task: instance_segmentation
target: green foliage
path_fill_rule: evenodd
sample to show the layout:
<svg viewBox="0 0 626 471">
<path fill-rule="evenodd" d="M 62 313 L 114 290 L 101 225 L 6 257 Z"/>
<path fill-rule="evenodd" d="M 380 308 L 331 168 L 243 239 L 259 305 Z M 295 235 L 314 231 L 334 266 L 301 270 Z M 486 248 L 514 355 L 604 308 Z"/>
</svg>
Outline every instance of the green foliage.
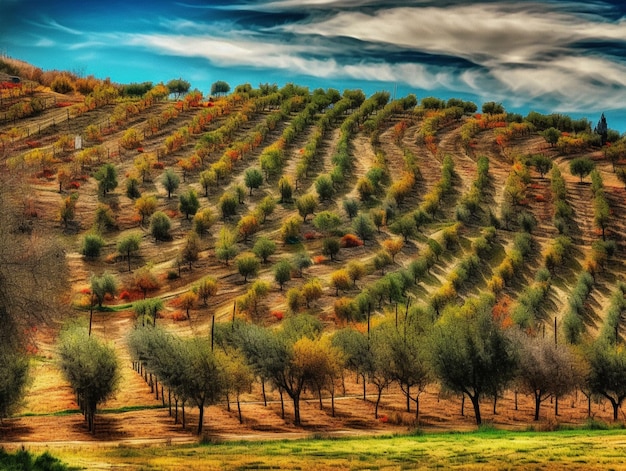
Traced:
<svg viewBox="0 0 626 471">
<path fill-rule="evenodd" d="M 117 293 L 118 285 L 118 279 L 112 274 L 106 271 L 99 275 L 92 275 L 90 278 L 90 286 L 91 292 L 99 307 L 101 307 L 107 295 L 114 295 Z"/>
<path fill-rule="evenodd" d="M 260 216 L 262 224 L 266 222 L 268 216 L 270 216 L 274 211 L 276 206 L 276 202 L 273 196 L 268 195 L 257 205 L 255 213 Z"/>
<path fill-rule="evenodd" d="M 87 330 L 81 327 L 71 327 L 61 332 L 58 347 L 60 367 L 64 376 L 78 396 L 87 421 L 89 430 L 94 434 L 95 426 L 94 420 L 97 406 L 115 393 L 120 379 L 118 360 L 113 346 L 104 343 L 93 336 L 88 336 Z"/>
<path fill-rule="evenodd" d="M 193 220 L 193 229 L 198 235 L 202 237 L 209 232 L 209 230 L 215 222 L 215 216 L 211 208 L 207 207 L 195 213 Z"/>
<path fill-rule="evenodd" d="M 314 195 L 310 194 L 306 194 L 299 197 L 296 201 L 296 206 L 300 215 L 303 219 L 303 222 L 306 222 L 307 216 L 314 213 L 317 208 L 318 203 Z"/>
<path fill-rule="evenodd" d="M 238 252 L 236 245 L 236 234 L 231 231 L 226 227 L 223 227 L 220 231 L 215 247 L 215 253 L 218 260 L 223 261 L 227 266 L 230 259 L 234 258 Z"/>
<path fill-rule="evenodd" d="M 161 183 L 165 188 L 168 194 L 168 199 L 170 199 L 173 192 L 179 187 L 180 181 L 180 177 L 171 169 L 167 169 L 164 173 L 161 179 Z"/>
<path fill-rule="evenodd" d="M 244 277 L 244 282 L 247 282 L 248 277 L 255 276 L 257 275 L 260 267 L 260 263 L 258 258 L 254 255 L 248 254 L 243 254 L 236 259 L 236 264 L 239 274 Z"/>
<path fill-rule="evenodd" d="M 320 175 L 315 182 L 315 188 L 319 198 L 321 202 L 332 198 L 335 192 L 332 179 L 327 175 Z"/>
<path fill-rule="evenodd" d="M 250 191 L 250 195 L 252 195 L 252 190 L 258 188 L 262 185 L 263 181 L 263 175 L 259 169 L 255 168 L 247 168 L 244 173 L 244 181 L 246 186 Z"/>
<path fill-rule="evenodd" d="M 595 166 L 594 162 L 588 157 L 580 157 L 574 159 L 570 161 L 570 171 L 572 174 L 580 177 L 581 184 L 584 178 L 591 173 Z"/>
<path fill-rule="evenodd" d="M 158 241 L 166 241 L 171 239 L 170 231 L 171 227 L 171 220 L 164 212 L 160 211 L 155 211 L 152 215 L 150 223 L 150 232 L 153 237 Z"/>
<path fill-rule="evenodd" d="M 117 171 L 115 166 L 111 163 L 107 163 L 99 168 L 97 172 L 94 174 L 94 178 L 99 182 L 99 188 L 102 192 L 103 196 L 106 196 L 108 192 L 116 188 L 118 184 L 117 177 Z"/>
<path fill-rule="evenodd" d="M 344 210 L 348 216 L 351 221 L 358 213 L 359 208 L 358 203 L 355 199 L 351 198 L 348 198 L 343 200 L 342 205 Z"/>
<path fill-rule="evenodd" d="M 284 284 L 291 279 L 291 273 L 293 268 L 291 263 L 287 259 L 282 259 L 274 265 L 273 271 L 275 280 L 279 285 L 282 292 Z"/>
<path fill-rule="evenodd" d="M 230 90 L 230 86 L 227 82 L 219 80 L 219 81 L 214 82 L 211 86 L 210 93 L 212 95 L 218 95 L 218 96 L 227 94 Z"/>
<path fill-rule="evenodd" d="M 312 222 L 313 222 L 314 227 L 324 233 L 330 233 L 336 229 L 341 225 L 341 220 L 337 214 L 331 211 L 322 211 L 315 215 Z"/>
<path fill-rule="evenodd" d="M 11 454 L 0 447 L 0 469 L 7 471 L 69 471 L 74 468 L 69 467 L 53 456 L 47 451 L 38 456 L 24 449 L 19 450 Z"/>
<path fill-rule="evenodd" d="M 189 219 L 189 215 L 195 215 L 198 210 L 200 205 L 196 191 L 193 188 L 189 188 L 186 192 L 181 194 L 179 197 L 179 208 L 181 212 L 185 214 L 186 219 Z"/>
<path fill-rule="evenodd" d="M 141 197 L 141 192 L 139 186 L 139 182 L 137 178 L 133 177 L 129 177 L 126 181 L 126 194 L 129 198 L 134 199 Z"/>
<path fill-rule="evenodd" d="M 293 192 L 293 187 L 290 181 L 287 177 L 281 177 L 278 183 L 278 187 L 280 192 L 281 197 L 279 202 L 282 203 L 291 201 Z"/>
<path fill-rule="evenodd" d="M 365 240 L 369 240 L 373 236 L 376 229 L 369 215 L 361 213 L 353 219 L 352 226 L 354 231 L 361 239 Z"/>
<path fill-rule="evenodd" d="M 334 237 L 328 237 L 323 240 L 323 244 L 322 253 L 330 257 L 332 262 L 340 251 L 341 246 L 339 238 Z"/>
<path fill-rule="evenodd" d="M 276 243 L 272 240 L 265 236 L 260 236 L 256 241 L 252 249 L 253 253 L 263 261 L 263 263 L 266 263 L 269 257 L 275 253 L 276 249 Z"/>
<path fill-rule="evenodd" d="M 29 361 L 27 357 L 19 352 L 15 351 L 10 351 L 6 346 L 0 349 L 0 377 L 3 381 L 0 381 L 0 419 L 7 418 L 16 411 L 24 397 L 26 387 L 29 381 Z M 0 447 L 0 454 L 2 449 Z"/>
<path fill-rule="evenodd" d="M 97 258 L 100 256 L 102 248 L 105 244 L 104 240 L 99 234 L 95 233 L 87 233 L 83 238 L 81 246 L 81 254 L 86 257 L 91 258 Z"/>
<path fill-rule="evenodd" d="M 503 114 L 505 111 L 503 105 L 499 103 L 491 101 L 489 102 L 485 102 L 482 106 L 482 113 L 489 114 Z"/>
<path fill-rule="evenodd" d="M 223 220 L 229 219 L 228 218 L 235 215 L 238 205 L 238 201 L 237 196 L 230 192 L 226 192 L 221 195 L 218 204 Z"/>
<path fill-rule="evenodd" d="M 618 420 L 618 412 L 626 396 L 626 351 L 620 346 L 616 345 L 612 345 L 602 339 L 593 343 L 586 351 L 585 356 L 589 364 L 590 369 L 587 381 L 588 386 L 592 393 L 598 394 L 608 399 L 613 408 L 613 416 L 614 420 Z"/>
<path fill-rule="evenodd" d="M 434 371 L 444 387 L 454 392 L 466 394 L 471 401 L 474 408 L 476 422 L 479 426 L 482 422 L 480 411 L 480 398 L 484 395 L 493 395 L 503 390 L 513 376 L 517 362 L 517 355 L 507 337 L 493 319 L 490 305 L 479 305 L 471 314 L 460 316 L 451 311 L 446 314 L 436 326 L 432 337 L 431 358 Z"/>
<path fill-rule="evenodd" d="M 180 78 L 178 79 L 173 79 L 167 82 L 165 85 L 171 94 L 174 94 L 177 99 L 182 95 L 188 92 L 190 88 L 191 84 L 187 81 Z"/>
</svg>

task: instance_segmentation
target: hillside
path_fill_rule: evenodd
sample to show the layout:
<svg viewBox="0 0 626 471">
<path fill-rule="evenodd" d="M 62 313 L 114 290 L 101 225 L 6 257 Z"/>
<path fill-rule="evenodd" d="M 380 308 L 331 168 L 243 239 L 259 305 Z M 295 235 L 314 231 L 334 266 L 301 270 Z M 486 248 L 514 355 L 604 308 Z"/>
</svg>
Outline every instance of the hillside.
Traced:
<svg viewBox="0 0 626 471">
<path fill-rule="evenodd" d="M 234 318 L 272 327 L 300 311 L 319 318 L 329 334 L 349 324 L 362 331 L 410 311 L 438 318 L 447 309 L 457 309 L 485 293 L 495 298 L 493 310 L 504 325 L 519 324 L 524 330 L 565 343 L 596 338 L 605 326 L 609 306 L 622 281 L 626 208 L 619 169 L 623 162 L 591 138 L 592 130 L 559 129 L 560 140 L 551 145 L 542 133 L 551 126 L 493 109 L 480 113 L 465 101 L 405 98 L 391 101 L 386 93 L 360 98 L 358 92 L 314 92 L 295 86 L 261 91 L 243 87 L 230 94 L 209 99 L 193 92 L 179 99 L 157 93 L 122 99 L 102 89 L 100 95 L 60 94 L 36 83 L 0 90 L 0 132 L 3 173 L 27 183 L 26 191 L 9 195 L 24 209 L 24 220 L 36 233 L 63 240 L 71 276 L 66 317 L 89 318 L 91 277 L 111 273 L 119 287 L 93 315 L 94 334 L 113 343 L 124 367 L 121 392 L 104 404 L 96 437 L 114 440 L 171 438 L 183 441 L 193 437 L 169 419 L 165 403 L 132 368 L 126 337 L 137 322 L 132 304 L 146 296 L 164 301 L 157 324 L 180 335 L 208 338 L 214 323 L 230 323 Z M 343 378 L 349 397 L 337 400 L 338 417 L 331 416 L 329 403 L 318 413 L 315 394 L 308 390 L 302 413 L 304 429 L 282 419 L 276 390 L 267 409 L 260 401 L 260 384 L 243 395 L 245 423 L 223 405 L 211 406 L 206 428 L 224 437 L 289 435 L 304 432 L 349 433 L 400 431 L 413 424 L 413 413 L 403 412 L 403 395 L 396 385 L 386 389 L 382 405 L 383 421 L 374 419 L 373 403 L 359 400 L 362 386 L 351 373 Z M 19 417 L 5 421 L 0 430 L 8 441 L 89 440 L 81 416 L 64 413 L 76 408 L 75 397 L 55 365 L 58 325 L 40 327 L 33 339 L 33 383 Z M 435 383 L 427 388 L 421 403 L 421 425 L 439 429 L 470 428 L 473 418 L 459 416 L 460 396 L 442 394 Z M 532 422 L 532 400 L 525 398 L 513 408 L 514 392 L 505 392 L 491 421 L 513 429 Z M 277 249 L 248 276 L 240 274 L 236 260 L 251 252 L 261 236 L 274 241 Z M 580 425 L 586 418 L 587 398 L 572 394 L 558 421 Z M 282 287 L 274 279 L 277 262 L 305 253 L 312 262 L 300 272 L 295 266 Z M 163 211 L 172 225 L 165 236 L 156 238 L 148 220 L 155 211 Z M 205 276 L 215 277 L 218 291 L 205 302 L 191 294 Z M 584 272 L 593 279 L 577 313 L 569 303 Z M 199 203 L 194 214 L 205 212 L 207 230 L 195 237 L 199 222 L 183 208 L 192 191 Z M 224 228 L 235 234 L 235 261 L 220 255 L 219 244 Z M 584 156 L 595 163 L 594 177 L 572 174 L 570 162 Z M 116 185 L 104 192 L 95 174 L 108 163 L 116 170 Z M 128 257 L 119 251 L 117 243 L 132 234 L 139 236 L 139 248 Z M 83 255 L 85 239 L 96 232 L 104 243 L 97 254 Z M 565 195 L 554 192 L 556 170 L 540 169 L 538 155 L 560 170 Z M 258 281 L 267 282 L 268 292 L 249 303 L 250 290 Z M 600 223 L 594 202 L 605 197 L 609 212 Z M 318 279 L 322 291 L 307 298 L 306 284 Z M 520 234 L 527 234 L 533 248 L 520 254 Z M 163 177 L 171 171 L 180 183 L 167 190 Z M 156 206 L 142 216 L 137 209 L 153 196 Z M 543 289 L 539 303 L 528 302 L 532 286 Z M 593 412 L 608 421 L 612 412 L 602 403 Z M 45 429 L 51 414 L 59 414 L 57 430 Z M 262 180 L 251 184 L 251 168 L 258 169 Z M 140 288 L 149 273 L 153 276 L 145 292 Z M 582 326 L 572 327 L 572 315 L 580 317 Z M 305 194 L 315 202 L 303 211 Z M 544 404 L 542 415 L 557 420 Z M 231 195 L 236 204 L 227 206 L 225 195 Z M 187 414 L 197 422 L 196 409 Z M 284 185 L 293 186 L 291 198 Z"/>
</svg>

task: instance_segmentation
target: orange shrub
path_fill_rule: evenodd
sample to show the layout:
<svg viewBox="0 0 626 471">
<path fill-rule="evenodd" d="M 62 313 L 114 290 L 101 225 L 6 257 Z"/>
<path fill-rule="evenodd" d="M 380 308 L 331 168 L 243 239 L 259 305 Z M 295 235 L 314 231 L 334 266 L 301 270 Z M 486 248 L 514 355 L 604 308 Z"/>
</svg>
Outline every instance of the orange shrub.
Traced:
<svg viewBox="0 0 626 471">
<path fill-rule="evenodd" d="M 347 234 L 342 237 L 340 241 L 341 247 L 346 248 L 358 247 L 363 245 L 363 241 L 357 236 L 353 234 Z"/>
<path fill-rule="evenodd" d="M 322 255 L 317 255 L 312 258 L 314 264 L 320 264 L 325 262 L 326 261 L 326 257 Z"/>
<path fill-rule="evenodd" d="M 185 313 L 181 311 L 174 311 L 176 312 L 172 313 L 171 317 L 173 321 L 178 322 L 187 320 L 187 317 Z"/>
</svg>

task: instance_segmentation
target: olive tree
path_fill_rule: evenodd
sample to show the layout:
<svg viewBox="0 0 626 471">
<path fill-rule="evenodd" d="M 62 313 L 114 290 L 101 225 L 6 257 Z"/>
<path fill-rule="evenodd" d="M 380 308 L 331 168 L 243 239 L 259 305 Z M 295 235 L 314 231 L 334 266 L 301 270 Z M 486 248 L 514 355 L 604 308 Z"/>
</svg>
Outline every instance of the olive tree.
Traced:
<svg viewBox="0 0 626 471">
<path fill-rule="evenodd" d="M 573 159 L 570 163 L 570 172 L 580 178 L 580 182 L 582 183 L 584 178 L 591 173 L 595 166 L 594 162 L 588 157 L 580 157 Z"/>
<path fill-rule="evenodd" d="M 98 169 L 96 173 L 94 174 L 94 178 L 99 182 L 98 186 L 101 191 L 103 196 L 106 196 L 108 192 L 116 188 L 118 184 L 117 177 L 117 171 L 114 165 L 109 162 Z"/>
<path fill-rule="evenodd" d="M 602 396 L 609 400 L 613 409 L 613 419 L 617 421 L 619 409 L 626 398 L 626 350 L 620 345 L 616 345 L 605 340 L 598 340 L 591 345 L 587 350 L 585 356 L 589 364 L 589 371 L 586 381 L 591 392 Z"/>
<path fill-rule="evenodd" d="M 87 330 L 79 326 L 64 330 L 60 337 L 58 347 L 60 367 L 63 374 L 77 395 L 80 408 L 84 412 L 90 432 L 95 433 L 95 417 L 97 406 L 114 394 L 118 386 L 120 377 L 118 361 L 114 347 L 88 335 Z"/>
<path fill-rule="evenodd" d="M 565 345 L 555 345 L 552 339 L 538 338 L 531 338 L 524 334 L 520 334 L 516 338 L 519 347 L 519 362 L 516 379 L 520 392 L 527 392 L 534 397 L 535 404 L 534 421 L 539 420 L 540 408 L 541 403 L 550 398 L 557 398 L 571 391 L 577 386 L 578 378 L 573 355 Z"/>
<path fill-rule="evenodd" d="M 128 262 L 128 271 L 131 271 L 131 255 L 139 251 L 142 235 L 139 233 L 131 233 L 121 237 L 117 244 L 117 248 L 118 252 L 127 258 Z"/>
<path fill-rule="evenodd" d="M 161 179 L 161 183 L 165 188 L 168 195 L 168 199 L 170 199 L 173 192 L 179 187 L 180 181 L 180 177 L 171 169 L 167 169 L 164 173 Z"/>
<path fill-rule="evenodd" d="M 517 359 L 512 343 L 492 317 L 489 305 L 477 307 L 474 312 L 461 314 L 452 309 L 444 313 L 433 330 L 431 350 L 432 366 L 443 387 L 451 391 L 467 395 L 473 406 L 477 425 L 481 424 L 480 402 L 482 395 L 496 395 L 513 377 Z"/>
</svg>

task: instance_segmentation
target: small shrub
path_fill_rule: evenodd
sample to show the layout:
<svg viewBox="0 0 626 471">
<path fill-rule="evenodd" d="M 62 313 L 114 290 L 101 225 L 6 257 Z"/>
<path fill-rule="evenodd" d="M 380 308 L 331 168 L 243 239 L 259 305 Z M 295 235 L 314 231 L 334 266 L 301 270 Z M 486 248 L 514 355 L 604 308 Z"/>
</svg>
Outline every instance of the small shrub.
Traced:
<svg viewBox="0 0 626 471">
<path fill-rule="evenodd" d="M 364 242 L 357 236 L 353 234 L 347 234 L 342 237 L 340 241 L 341 247 L 346 248 L 351 248 L 356 247 L 363 246 Z"/>
<path fill-rule="evenodd" d="M 326 261 L 326 257 L 322 255 L 317 255 L 319 256 L 314 256 L 312 259 L 313 263 L 317 265 L 324 263 Z"/>
</svg>

